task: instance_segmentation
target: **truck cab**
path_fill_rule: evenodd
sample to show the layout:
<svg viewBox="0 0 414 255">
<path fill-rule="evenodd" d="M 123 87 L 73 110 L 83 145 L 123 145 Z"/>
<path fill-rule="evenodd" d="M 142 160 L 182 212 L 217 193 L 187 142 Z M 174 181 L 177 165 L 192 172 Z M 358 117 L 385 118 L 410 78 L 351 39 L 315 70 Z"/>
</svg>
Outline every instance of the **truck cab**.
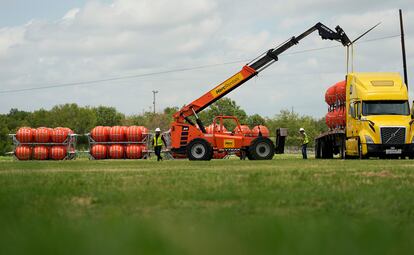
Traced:
<svg viewBox="0 0 414 255">
<path fill-rule="evenodd" d="M 346 81 L 346 125 L 345 130 L 346 140 L 345 144 L 346 148 L 346 156 L 354 156 L 362 158 L 371 157 L 414 157 L 413 118 L 409 105 L 407 88 L 401 77 L 398 73 L 348 73 Z"/>
</svg>

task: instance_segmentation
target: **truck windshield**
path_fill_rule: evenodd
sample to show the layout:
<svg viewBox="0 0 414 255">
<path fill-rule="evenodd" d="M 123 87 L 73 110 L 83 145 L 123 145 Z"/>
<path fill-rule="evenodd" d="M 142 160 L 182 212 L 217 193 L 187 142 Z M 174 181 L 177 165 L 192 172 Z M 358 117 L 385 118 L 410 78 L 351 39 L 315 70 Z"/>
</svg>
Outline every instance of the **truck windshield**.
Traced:
<svg viewBox="0 0 414 255">
<path fill-rule="evenodd" d="M 362 106 L 362 114 L 366 116 L 369 115 L 409 115 L 409 106 L 407 101 L 401 100 L 394 100 L 390 101 L 363 101 Z"/>
</svg>

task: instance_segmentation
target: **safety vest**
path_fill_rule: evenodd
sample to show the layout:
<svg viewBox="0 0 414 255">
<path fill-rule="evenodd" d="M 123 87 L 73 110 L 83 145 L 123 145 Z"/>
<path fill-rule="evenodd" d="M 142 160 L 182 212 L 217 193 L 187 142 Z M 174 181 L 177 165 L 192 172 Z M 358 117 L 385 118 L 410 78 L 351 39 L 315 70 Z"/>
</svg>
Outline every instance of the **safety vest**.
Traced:
<svg viewBox="0 0 414 255">
<path fill-rule="evenodd" d="M 309 143 L 309 139 L 306 133 L 304 133 L 303 136 L 303 144 L 308 144 Z"/>
<path fill-rule="evenodd" d="M 160 134 L 157 139 L 156 135 L 155 137 L 154 135 L 153 144 L 155 146 L 162 146 L 163 144 L 162 137 Z"/>
</svg>

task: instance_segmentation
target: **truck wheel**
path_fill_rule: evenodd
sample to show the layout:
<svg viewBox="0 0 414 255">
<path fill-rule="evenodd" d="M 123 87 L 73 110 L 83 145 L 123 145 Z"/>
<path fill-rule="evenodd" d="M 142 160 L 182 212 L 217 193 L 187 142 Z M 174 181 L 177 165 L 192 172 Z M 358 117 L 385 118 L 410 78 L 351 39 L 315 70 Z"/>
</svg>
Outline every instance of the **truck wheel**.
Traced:
<svg viewBox="0 0 414 255">
<path fill-rule="evenodd" d="M 203 139 L 198 138 L 193 140 L 188 144 L 186 152 L 187 156 L 190 160 L 211 160 L 213 154 L 213 150 L 211 146 L 207 141 Z"/>
<path fill-rule="evenodd" d="M 247 154 L 251 157 L 248 159 L 257 160 L 271 160 L 273 157 L 275 153 L 275 148 L 273 143 L 270 139 L 263 137 L 257 137 L 251 144 L 248 149 L 249 153 Z"/>
</svg>

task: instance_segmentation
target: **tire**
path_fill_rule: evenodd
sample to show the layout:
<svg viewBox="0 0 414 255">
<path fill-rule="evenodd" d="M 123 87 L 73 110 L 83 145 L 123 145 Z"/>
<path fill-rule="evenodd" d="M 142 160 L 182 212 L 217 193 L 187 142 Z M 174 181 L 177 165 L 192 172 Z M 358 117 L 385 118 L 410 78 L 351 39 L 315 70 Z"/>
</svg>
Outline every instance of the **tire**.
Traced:
<svg viewBox="0 0 414 255">
<path fill-rule="evenodd" d="M 250 160 L 254 160 L 253 159 L 250 153 L 249 152 L 248 148 L 246 151 L 246 158 Z"/>
<path fill-rule="evenodd" d="M 254 160 L 272 160 L 275 153 L 275 149 L 274 144 L 270 139 L 262 137 L 259 137 L 252 141 L 252 142 L 248 149 L 248 155 L 250 156 L 249 159 Z"/>
<path fill-rule="evenodd" d="M 213 154 L 213 150 L 211 146 L 207 141 L 203 139 L 198 138 L 193 140 L 187 145 L 186 153 L 189 160 L 203 160 L 207 161 L 212 159 Z"/>
</svg>

